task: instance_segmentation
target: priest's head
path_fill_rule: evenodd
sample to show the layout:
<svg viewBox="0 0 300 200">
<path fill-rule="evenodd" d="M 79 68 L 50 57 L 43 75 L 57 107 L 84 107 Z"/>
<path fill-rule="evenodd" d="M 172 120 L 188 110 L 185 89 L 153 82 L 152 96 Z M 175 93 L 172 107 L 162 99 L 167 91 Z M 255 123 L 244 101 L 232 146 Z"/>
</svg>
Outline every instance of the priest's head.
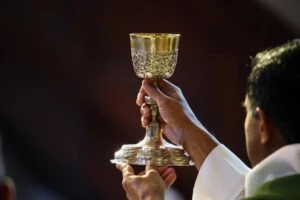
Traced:
<svg viewBox="0 0 300 200">
<path fill-rule="evenodd" d="M 266 50 L 257 54 L 252 63 L 252 70 L 248 78 L 246 94 L 244 105 L 247 112 L 244 125 L 246 138 L 246 143 L 248 156 L 253 166 L 278 149 L 288 144 L 300 143 L 300 56 L 300 40 L 293 40 L 275 48 Z"/>
</svg>

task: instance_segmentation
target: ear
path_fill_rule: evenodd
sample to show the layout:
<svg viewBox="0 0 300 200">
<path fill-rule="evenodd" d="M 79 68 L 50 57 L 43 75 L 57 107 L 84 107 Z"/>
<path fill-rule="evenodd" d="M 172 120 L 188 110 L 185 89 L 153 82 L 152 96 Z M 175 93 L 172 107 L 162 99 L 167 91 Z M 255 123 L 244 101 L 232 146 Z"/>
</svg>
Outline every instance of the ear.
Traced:
<svg viewBox="0 0 300 200">
<path fill-rule="evenodd" d="M 272 132 L 272 125 L 266 114 L 261 108 L 257 107 L 256 106 L 255 112 L 255 116 L 258 122 L 258 130 L 260 138 L 260 143 L 263 145 L 267 144 L 270 141 Z"/>
<path fill-rule="evenodd" d="M 9 177 L 5 177 L 3 181 L 3 182 L 0 183 L 0 199 L 3 200 L 15 200 L 15 196 L 16 196 L 15 192 L 15 188 L 14 181 Z"/>
</svg>

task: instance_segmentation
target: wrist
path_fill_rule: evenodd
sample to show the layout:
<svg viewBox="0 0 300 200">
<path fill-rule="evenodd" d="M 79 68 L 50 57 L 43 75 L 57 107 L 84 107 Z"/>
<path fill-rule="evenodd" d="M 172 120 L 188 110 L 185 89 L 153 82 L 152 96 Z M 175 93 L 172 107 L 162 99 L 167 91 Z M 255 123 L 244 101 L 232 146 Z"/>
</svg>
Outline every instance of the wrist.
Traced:
<svg viewBox="0 0 300 200">
<path fill-rule="evenodd" d="M 164 192 L 155 191 L 151 190 L 153 191 L 149 191 L 144 193 L 143 194 L 140 199 L 141 200 L 164 200 Z"/>
<path fill-rule="evenodd" d="M 164 200 L 164 195 L 156 195 L 154 196 L 149 196 L 141 199 L 144 200 Z"/>
<path fill-rule="evenodd" d="M 163 200 L 164 198 L 166 187 L 165 189 L 165 184 L 161 178 L 160 175 L 156 174 L 159 176 L 158 182 L 157 179 L 149 179 L 149 184 L 143 185 L 146 187 L 141 187 L 139 188 L 140 192 L 140 196 L 139 199 L 142 200 Z"/>
<path fill-rule="evenodd" d="M 219 143 L 217 139 L 205 129 L 205 127 L 198 121 L 199 122 L 194 121 L 196 122 L 192 122 L 185 128 L 182 139 L 182 145 L 185 150 L 191 157 L 194 162 L 197 169 L 200 169 L 203 163 L 206 158 L 210 153 Z"/>
</svg>

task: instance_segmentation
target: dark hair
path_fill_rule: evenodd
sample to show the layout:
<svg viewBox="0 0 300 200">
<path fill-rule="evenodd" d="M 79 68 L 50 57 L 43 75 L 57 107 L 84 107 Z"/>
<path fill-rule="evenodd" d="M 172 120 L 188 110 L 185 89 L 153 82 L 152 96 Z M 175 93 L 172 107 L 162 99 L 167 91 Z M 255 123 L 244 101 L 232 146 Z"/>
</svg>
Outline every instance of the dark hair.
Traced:
<svg viewBox="0 0 300 200">
<path fill-rule="evenodd" d="M 259 107 L 264 110 L 267 115 L 282 133 L 288 143 L 300 143 L 300 93 L 300 40 L 293 40 L 271 49 L 266 50 L 257 54 L 255 58 L 252 61 L 252 70 L 248 78 L 246 91 L 252 108 Z"/>
</svg>

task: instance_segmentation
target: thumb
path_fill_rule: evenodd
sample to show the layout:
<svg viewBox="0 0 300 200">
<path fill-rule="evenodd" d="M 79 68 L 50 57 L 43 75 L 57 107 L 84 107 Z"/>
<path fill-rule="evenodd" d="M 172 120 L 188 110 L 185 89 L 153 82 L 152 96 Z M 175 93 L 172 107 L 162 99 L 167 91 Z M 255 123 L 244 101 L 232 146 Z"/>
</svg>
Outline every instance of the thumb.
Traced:
<svg viewBox="0 0 300 200">
<path fill-rule="evenodd" d="M 173 98 L 178 99 L 182 98 L 181 93 L 182 95 L 181 89 L 177 86 L 165 79 L 162 79 L 159 83 L 159 90 L 163 92 L 166 96 Z"/>
<path fill-rule="evenodd" d="M 162 100 L 168 97 L 157 87 L 149 80 L 145 79 L 144 81 L 143 79 L 142 86 L 144 90 L 153 100 L 157 102 Z"/>
<path fill-rule="evenodd" d="M 146 164 L 146 170 L 145 171 L 147 172 L 151 170 L 156 170 L 156 165 L 155 165 L 153 160 L 152 160 Z"/>
<path fill-rule="evenodd" d="M 120 163 L 115 166 L 122 172 L 123 179 L 124 178 L 126 178 L 130 176 L 135 175 L 135 173 L 132 167 L 129 165 L 125 163 Z"/>
</svg>

